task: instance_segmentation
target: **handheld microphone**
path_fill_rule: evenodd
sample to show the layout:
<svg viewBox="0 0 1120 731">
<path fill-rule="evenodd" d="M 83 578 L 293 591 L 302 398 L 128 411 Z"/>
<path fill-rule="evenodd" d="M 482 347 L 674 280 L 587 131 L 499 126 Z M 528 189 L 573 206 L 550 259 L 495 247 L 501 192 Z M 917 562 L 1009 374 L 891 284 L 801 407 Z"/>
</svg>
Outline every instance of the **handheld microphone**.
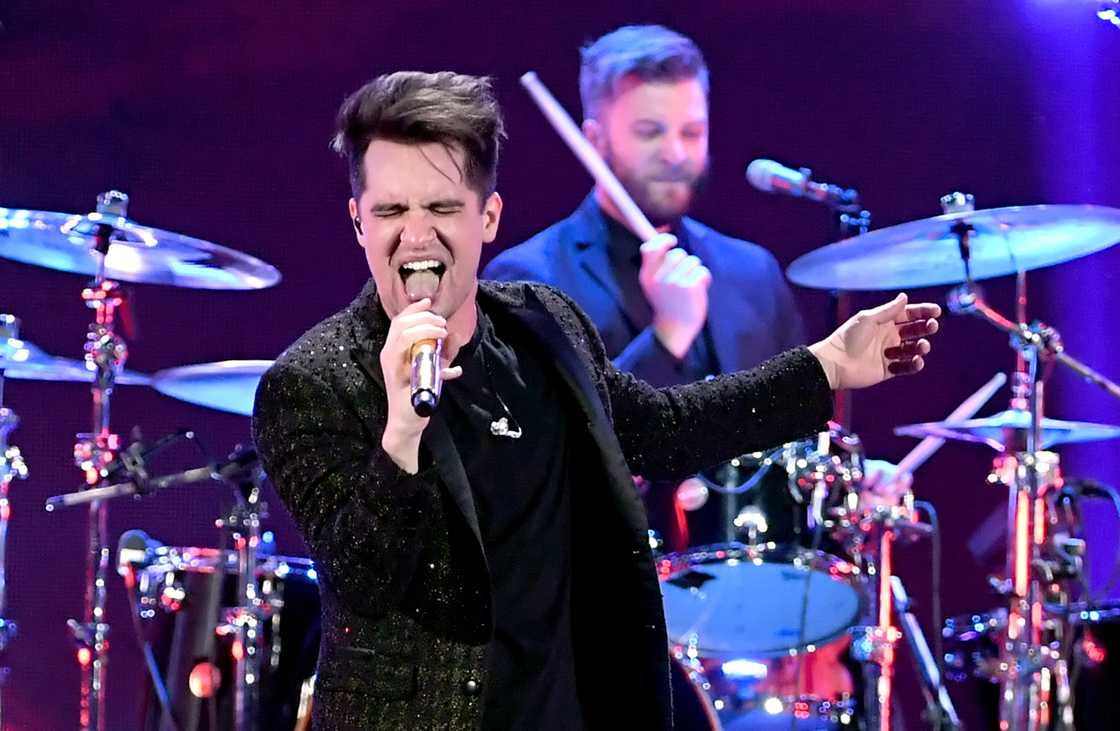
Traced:
<svg viewBox="0 0 1120 731">
<path fill-rule="evenodd" d="M 845 188 L 832 184 L 813 181 L 811 170 L 807 168 L 792 169 L 770 159 L 756 159 L 749 164 L 746 170 L 746 178 L 753 187 L 764 192 L 782 194 L 793 197 L 806 198 L 836 208 L 859 207 L 859 192 L 850 188 Z"/>
<path fill-rule="evenodd" d="M 442 372 L 441 361 L 442 339 L 424 339 L 411 345 L 409 356 L 411 364 L 410 373 L 410 400 L 416 415 L 423 417 L 429 417 L 435 412 L 440 398 L 442 383 Z M 419 271 L 410 275 L 405 282 L 406 291 L 413 300 L 425 298 L 433 299 L 439 286 L 439 276 L 430 271 Z"/>
<path fill-rule="evenodd" d="M 411 366 L 410 373 L 411 403 L 417 416 L 428 417 L 434 413 L 438 405 L 441 393 L 442 383 L 441 354 L 443 341 L 438 339 L 428 339 L 419 341 L 413 345 L 410 352 Z"/>
</svg>

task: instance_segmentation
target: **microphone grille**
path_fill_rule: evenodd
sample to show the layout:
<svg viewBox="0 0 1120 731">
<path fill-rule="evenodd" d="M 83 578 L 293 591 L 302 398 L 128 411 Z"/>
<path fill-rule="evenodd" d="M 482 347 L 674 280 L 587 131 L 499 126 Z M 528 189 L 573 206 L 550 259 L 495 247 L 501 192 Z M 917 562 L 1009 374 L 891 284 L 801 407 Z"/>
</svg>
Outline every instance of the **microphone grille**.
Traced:
<svg viewBox="0 0 1120 731">
<path fill-rule="evenodd" d="M 773 175 L 784 167 L 784 166 L 772 160 L 766 159 L 756 159 L 749 164 L 746 170 L 746 178 L 752 186 L 764 192 L 774 192 L 773 183 Z"/>
</svg>

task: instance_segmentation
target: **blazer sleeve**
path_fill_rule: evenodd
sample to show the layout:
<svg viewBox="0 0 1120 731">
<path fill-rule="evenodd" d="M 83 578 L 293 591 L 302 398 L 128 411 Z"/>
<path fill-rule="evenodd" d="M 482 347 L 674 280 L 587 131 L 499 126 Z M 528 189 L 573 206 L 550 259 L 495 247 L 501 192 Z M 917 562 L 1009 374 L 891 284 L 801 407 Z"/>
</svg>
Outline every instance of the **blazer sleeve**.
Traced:
<svg viewBox="0 0 1120 731">
<path fill-rule="evenodd" d="M 684 379 L 686 366 L 685 361 L 677 358 L 659 341 L 652 324 L 641 331 L 613 360 L 614 366 L 652 384 L 664 385 L 680 383 Z"/>
<path fill-rule="evenodd" d="M 308 545 L 322 579 L 332 586 L 353 611 L 377 616 L 402 597 L 414 573 L 426 532 L 425 515 L 430 515 L 438 494 L 436 470 L 430 466 L 414 475 L 402 471 L 380 445 L 380 429 L 375 436 L 332 387 L 305 369 L 286 363 L 266 372 L 257 390 L 253 421 L 253 438 L 266 471 Z M 373 424 L 384 423 L 383 409 L 374 418 Z"/>
<path fill-rule="evenodd" d="M 605 373 L 616 433 L 633 473 L 652 479 L 679 479 L 745 453 L 773 447 L 823 429 L 832 412 L 831 391 L 819 362 L 806 348 L 798 348 L 779 355 L 750 370 L 719 376 L 714 379 L 660 389 L 608 364 Z"/>
<path fill-rule="evenodd" d="M 799 439 L 824 428 L 832 413 L 832 393 L 820 363 L 804 346 L 784 352 L 754 368 L 684 385 L 658 388 L 616 367 L 606 356 L 604 347 L 588 317 L 568 297 L 564 298 L 582 324 L 593 365 L 604 382 L 615 431 L 631 471 L 650 479 L 680 479 L 739 455 Z"/>
</svg>

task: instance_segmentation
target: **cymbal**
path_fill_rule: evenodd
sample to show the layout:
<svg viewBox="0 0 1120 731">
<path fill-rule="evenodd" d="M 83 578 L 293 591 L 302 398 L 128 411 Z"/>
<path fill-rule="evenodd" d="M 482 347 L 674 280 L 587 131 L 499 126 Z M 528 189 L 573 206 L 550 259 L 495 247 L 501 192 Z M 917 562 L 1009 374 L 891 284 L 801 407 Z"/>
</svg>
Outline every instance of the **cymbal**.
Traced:
<svg viewBox="0 0 1120 731">
<path fill-rule="evenodd" d="M 929 436 L 953 440 L 985 444 L 998 451 L 1003 451 L 1006 444 L 1006 435 L 1009 430 L 1024 433 L 1030 428 L 1030 412 L 1021 410 L 1008 410 L 987 417 L 955 422 L 933 422 L 908 425 L 897 427 L 894 431 L 895 435 L 923 438 Z M 1042 432 L 1042 450 L 1061 444 L 1078 443 L 1120 438 L 1120 427 L 1088 422 L 1075 422 L 1044 418 Z"/>
<path fill-rule="evenodd" d="M 190 365 L 162 370 L 152 375 L 152 385 L 157 391 L 176 399 L 217 410 L 245 416 L 252 416 L 256 388 L 263 374 L 273 363 L 268 360 L 230 360 Z"/>
<path fill-rule="evenodd" d="M 266 288 L 280 281 L 280 273 L 272 266 L 254 257 L 204 240 L 145 226 L 125 217 L 98 212 L 82 215 L 0 207 L 0 257 L 55 270 L 93 276 L 97 274 L 98 257 L 92 250 L 95 226 L 106 224 L 112 226 L 111 245 L 105 260 L 105 277 L 114 280 L 202 289 L 243 290 Z"/>
<path fill-rule="evenodd" d="M 970 238 L 970 259 L 973 279 L 980 280 L 1029 271 L 1082 257 L 1120 243 L 1120 209 L 1089 205 L 1035 205 L 957 212 L 895 225 L 821 247 L 796 259 L 786 270 L 791 281 L 809 288 L 851 290 L 886 290 L 963 283 L 965 272 L 956 236 L 950 230 L 957 222 L 966 222 L 974 228 Z"/>
<path fill-rule="evenodd" d="M 95 374 L 92 365 L 85 361 L 52 356 L 33 344 L 18 338 L 0 339 L 0 367 L 5 378 L 60 382 L 92 382 Z M 150 378 L 144 374 L 122 369 L 115 378 L 115 383 L 122 385 L 149 385 Z"/>
</svg>

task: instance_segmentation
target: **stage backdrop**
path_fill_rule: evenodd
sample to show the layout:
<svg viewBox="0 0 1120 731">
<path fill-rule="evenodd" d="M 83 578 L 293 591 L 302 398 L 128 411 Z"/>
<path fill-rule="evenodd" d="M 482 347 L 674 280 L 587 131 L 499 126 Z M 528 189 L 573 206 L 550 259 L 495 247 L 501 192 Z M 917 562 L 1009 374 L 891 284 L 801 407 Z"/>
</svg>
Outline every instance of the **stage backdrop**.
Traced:
<svg viewBox="0 0 1120 731">
<path fill-rule="evenodd" d="M 348 192 L 344 167 L 327 149 L 335 111 L 345 95 L 376 74 L 398 69 L 451 70 L 494 76 L 510 135 L 499 183 L 506 203 L 499 240 L 483 260 L 567 214 L 590 188 L 589 179 L 516 82 L 524 71 L 535 69 L 572 113 L 578 113 L 578 46 L 621 23 L 661 21 L 696 38 L 712 66 L 712 177 L 695 214 L 718 229 L 760 242 L 785 263 L 833 238 L 829 213 L 808 203 L 764 195 L 746 186 L 742 171 L 760 155 L 814 170 L 820 178 L 859 188 L 877 227 L 938 214 L 938 196 L 955 189 L 975 193 L 978 207 L 1049 202 L 1120 205 L 1120 144 L 1115 133 L 1120 95 L 1113 77 L 1120 64 L 1120 31 L 1094 18 L 1092 3 L 1021 0 L 927 2 L 770 0 L 685 3 L 321 2 L 61 3 L 8 0 L 0 11 L 0 206 L 84 213 L 103 189 L 129 192 L 135 219 L 249 252 L 278 266 L 285 279 L 273 289 L 241 294 L 140 286 L 132 287 L 137 323 L 127 366 L 142 371 L 234 358 L 272 358 L 309 326 L 347 304 L 368 276 L 345 211 Z M 11 382 L 4 394 L 23 422 L 12 438 L 25 452 L 32 478 L 14 486 L 9 552 L 9 615 L 21 632 L 4 658 L 12 673 L 4 691 L 7 728 L 26 730 L 75 728 L 80 677 L 64 622 L 82 613 L 84 511 L 43 512 L 43 498 L 80 484 L 70 456 L 75 433 L 89 429 L 89 391 L 81 385 Z M 1004 338 L 980 322 L 947 315 L 927 372 L 856 396 L 853 426 L 874 456 L 898 460 L 913 442 L 892 435 L 895 425 L 941 418 L 991 375 L 1014 364 Z M 999 564 L 978 562 L 967 543 L 1005 497 L 983 481 L 992 456 L 983 447 L 949 444 L 916 477 L 916 492 L 939 507 L 944 527 L 944 611 L 951 615 L 994 607 L 984 576 Z M 1111 375 L 1120 376 L 1113 340 L 1117 252 L 1109 252 L 1031 275 L 1032 313 L 1062 327 L 1068 347 Z M 0 310 L 22 317 L 25 338 L 56 354 L 79 358 L 89 315 L 79 298 L 83 277 L 0 261 Z M 213 546 L 220 537 L 213 524 L 228 496 L 218 487 L 192 487 L 110 505 L 110 536 L 138 527 L 168 544 Z M 220 455 L 248 438 L 248 420 L 179 403 L 142 388 L 120 387 L 113 400 L 113 424 L 125 436 L 137 425 L 149 439 L 183 426 L 195 429 L 209 450 Z M 109 583 L 109 729 L 135 728 L 145 673 L 118 577 Z M 1061 372 L 1051 380 L 1049 410 L 1055 416 L 1120 423 L 1120 405 Z M 899 567 L 930 633 L 930 546 L 902 548 Z M 1115 444 L 1065 451 L 1067 472 L 1112 482 L 1120 465 Z M 1098 589 L 1110 575 L 1117 535 L 1108 507 L 1093 512 L 1091 573 Z M 284 554 L 301 555 L 305 548 L 274 494 L 267 524 Z M 804 290 L 798 294 L 814 338 L 829 329 L 825 296 Z M 899 680 L 909 727 L 918 727 L 919 698 L 905 652 Z M 185 447 L 162 457 L 156 469 L 168 471 L 200 463 Z M 993 303 L 1011 310 L 1011 282 L 998 280 L 987 287 Z M 967 720 L 975 720 L 970 687 L 952 691 Z M 942 300 L 944 287 L 910 294 Z M 858 307 L 877 302 L 887 295 L 859 295 Z M 1004 391 L 984 413 L 1006 406 Z M 608 658 L 623 675 L 628 658 Z"/>
</svg>

